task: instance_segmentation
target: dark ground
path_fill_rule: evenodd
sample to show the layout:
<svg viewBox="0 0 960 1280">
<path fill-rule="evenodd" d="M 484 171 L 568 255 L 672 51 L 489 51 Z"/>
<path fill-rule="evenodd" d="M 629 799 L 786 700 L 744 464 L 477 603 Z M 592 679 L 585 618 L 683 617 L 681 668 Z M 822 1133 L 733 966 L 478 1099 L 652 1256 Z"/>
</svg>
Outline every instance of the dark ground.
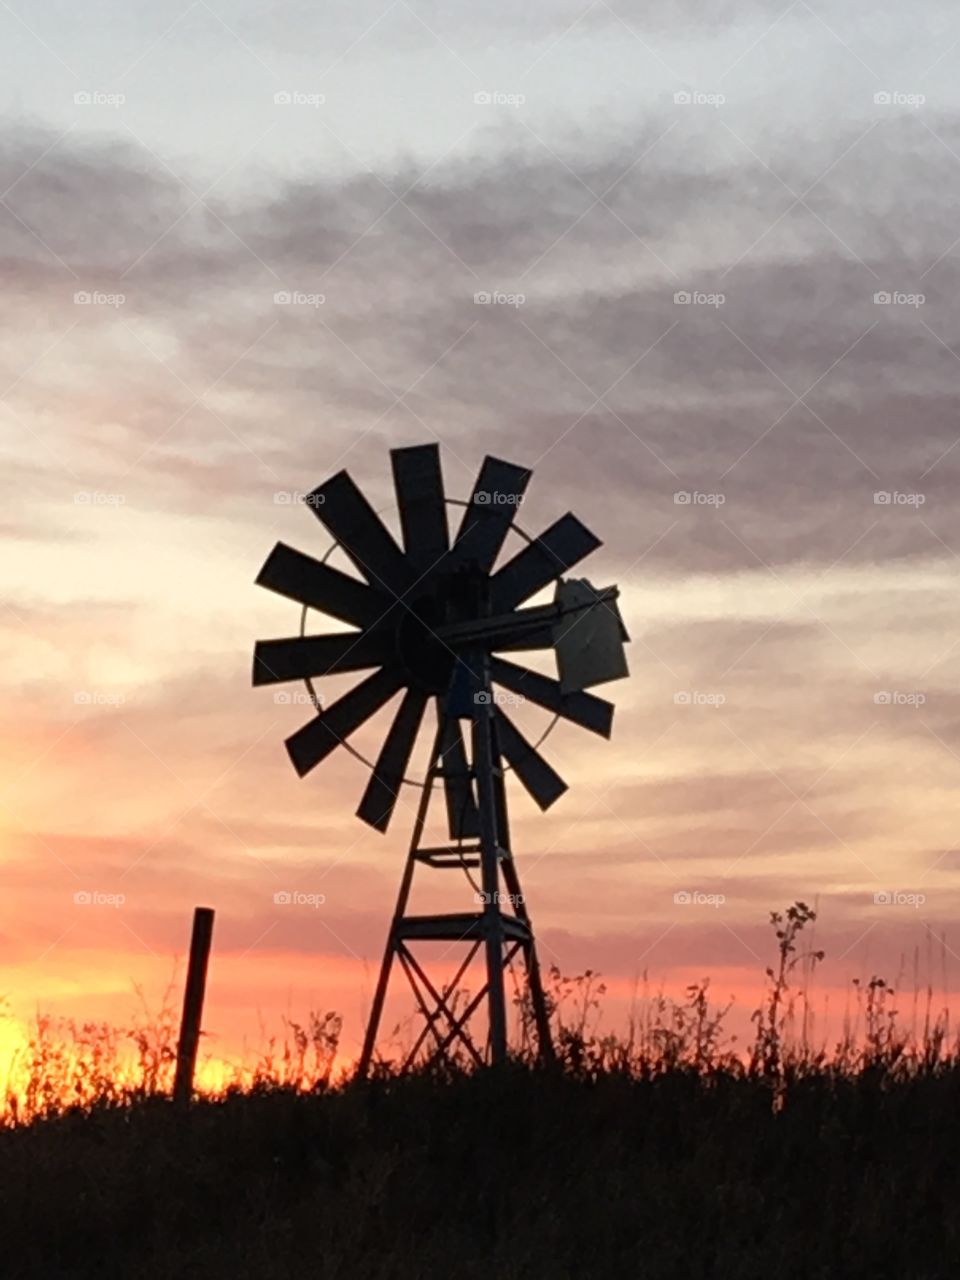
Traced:
<svg viewBox="0 0 960 1280">
<path fill-rule="evenodd" d="M 312 1097 L 276 1091 L 199 1104 L 185 1117 L 160 1100 L 45 1121 L 0 1135 L 0 1273 L 4 1277 L 247 1280 L 305 1276 L 322 1280 L 592 1280 L 598 1278 L 781 1280 L 953 1280 L 960 1275 L 960 1070 L 894 1083 L 867 1074 L 853 1080 L 809 1079 L 793 1085 L 786 1107 L 776 1115 L 762 1081 L 678 1071 L 647 1081 L 609 1076 L 591 1084 L 516 1070 L 499 1079 L 486 1073 L 445 1084 L 417 1078 Z"/>
</svg>

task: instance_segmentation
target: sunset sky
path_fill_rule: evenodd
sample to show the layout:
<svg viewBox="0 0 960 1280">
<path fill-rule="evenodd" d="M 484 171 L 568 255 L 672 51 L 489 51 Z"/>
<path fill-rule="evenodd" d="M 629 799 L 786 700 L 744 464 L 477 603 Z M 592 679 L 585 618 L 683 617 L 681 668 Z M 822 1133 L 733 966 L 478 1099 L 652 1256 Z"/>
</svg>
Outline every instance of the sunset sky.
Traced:
<svg viewBox="0 0 960 1280">
<path fill-rule="evenodd" d="M 393 4 L 54 2 L 0 4 L 5 64 L 0 162 L 3 532 L 0 626 L 0 990 L 14 1012 L 128 1020 L 138 983 L 155 1002 L 184 954 L 194 904 L 217 909 L 206 1021 L 210 1047 L 231 1055 L 310 1007 L 342 1011 L 347 1054 L 361 1038 L 413 814 L 408 801 L 384 838 L 354 819 L 366 771 L 342 751 L 301 782 L 282 749 L 307 712 L 249 684 L 253 640 L 296 631 L 299 609 L 253 585 L 276 539 L 320 556 L 329 539 L 297 497 L 345 466 L 391 523 L 390 447 L 440 440 L 448 492 L 464 499 L 487 452 L 534 469 L 519 521 L 533 534 L 570 509 L 605 540 L 581 571 L 622 589 L 631 678 L 604 691 L 618 706 L 611 743 L 560 724 L 543 749 L 571 789 L 546 816 L 512 792 L 515 849 L 544 964 L 601 970 L 614 994 L 607 1021 L 615 1024 L 641 971 L 673 989 L 703 975 L 748 1009 L 771 953 L 767 913 L 798 898 L 817 905 L 822 991 L 911 965 L 947 936 L 948 986 L 960 975 L 958 555 L 960 285 L 960 15 L 943 2 L 926 7 L 923 27 L 892 3 L 693 3 Z M 323 907 L 275 905 L 281 890 L 324 895 Z M 723 897 L 721 905 L 674 901 L 680 892 Z M 382 719 L 357 744 L 376 753 Z"/>
</svg>

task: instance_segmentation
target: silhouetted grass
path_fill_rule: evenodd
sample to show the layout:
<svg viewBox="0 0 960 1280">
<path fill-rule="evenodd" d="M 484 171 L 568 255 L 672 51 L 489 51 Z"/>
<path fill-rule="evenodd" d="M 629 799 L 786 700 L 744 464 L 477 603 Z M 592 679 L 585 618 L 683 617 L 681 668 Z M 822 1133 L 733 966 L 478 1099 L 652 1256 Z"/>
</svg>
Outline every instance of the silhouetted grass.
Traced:
<svg viewBox="0 0 960 1280">
<path fill-rule="evenodd" d="M 768 1087 L 756 1077 L 678 1068 L 644 1080 L 614 1072 L 586 1081 L 516 1069 L 443 1080 L 413 1078 L 308 1095 L 289 1089 L 261 1089 L 199 1104 L 183 1117 L 158 1098 L 131 1108 L 105 1106 L 8 1132 L 0 1139 L 0 1233 L 5 1277 L 257 1277 L 317 1277 L 356 1280 L 444 1277 L 561 1280 L 590 1277 L 806 1277 L 833 1280 L 864 1276 L 940 1280 L 957 1275 L 960 1117 L 960 1074 L 954 1067 L 890 1083 L 878 1074 L 808 1076 L 792 1084 L 786 1106 L 772 1111 Z"/>
<path fill-rule="evenodd" d="M 799 1024 L 792 974 L 817 960 L 798 943 L 814 913 L 799 903 L 773 919 L 778 949 L 750 1048 L 738 1052 L 723 1037 L 723 1010 L 710 1006 L 706 984 L 691 987 L 682 1003 L 653 996 L 625 1037 L 599 1037 L 593 1029 L 602 986 L 594 973 L 567 980 L 554 972 L 550 998 L 560 1057 L 555 1069 L 537 1069 L 521 1054 L 503 1072 L 455 1070 L 396 1077 L 385 1067 L 375 1081 L 329 1083 L 337 1022 L 320 1018 L 270 1048 L 253 1079 L 178 1114 L 160 1092 L 108 1090 L 71 1108 L 56 1099 L 35 1120 L 0 1131 L 0 1275 L 78 1280 L 95 1277 L 365 1280 L 589 1280 L 600 1277 L 844 1280 L 860 1277 L 942 1280 L 960 1275 L 960 1170 L 960 1058 L 946 1042 L 946 1020 L 926 1015 L 922 1040 L 900 1032 L 890 987 L 876 978 L 859 994 L 858 1014 L 831 1055 L 787 1033 Z M 518 993 L 517 1010 L 522 1039 L 526 999 Z"/>
</svg>

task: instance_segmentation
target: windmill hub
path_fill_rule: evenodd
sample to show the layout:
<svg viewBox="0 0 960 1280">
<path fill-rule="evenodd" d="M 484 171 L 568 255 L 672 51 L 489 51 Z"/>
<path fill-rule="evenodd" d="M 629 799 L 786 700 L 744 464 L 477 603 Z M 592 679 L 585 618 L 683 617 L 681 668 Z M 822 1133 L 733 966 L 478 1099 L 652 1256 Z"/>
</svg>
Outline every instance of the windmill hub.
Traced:
<svg viewBox="0 0 960 1280">
<path fill-rule="evenodd" d="M 426 591 L 398 604 L 389 617 L 399 614 L 396 629 L 397 660 L 405 672 L 410 685 L 432 695 L 444 694 L 449 686 L 460 642 L 449 634 L 451 628 L 465 628 L 467 624 L 479 622 L 489 606 L 488 577 L 476 565 L 468 564 L 445 573 L 439 573 Z"/>
<path fill-rule="evenodd" d="M 312 770 L 394 697 L 401 697 L 356 813 L 384 833 L 398 805 L 408 766 L 429 702 L 436 706 L 436 735 L 414 822 L 414 831 L 359 1066 L 361 1076 L 370 1066 L 392 966 L 401 965 L 425 1020 L 405 1066 L 429 1053 L 428 1062 L 460 1051 L 482 1064 L 471 1020 L 482 1007 L 488 1015 L 485 1059 L 499 1064 L 507 1055 L 507 1027 L 504 970 L 520 954 L 526 967 L 528 990 L 541 1056 L 552 1053 L 546 1002 L 540 981 L 534 937 L 510 846 L 505 779 L 507 766 L 543 811 L 567 790 L 563 780 L 513 723 L 491 691 L 493 684 L 604 737 L 610 735 L 613 707 L 584 689 L 627 673 L 621 649 L 626 638 L 616 605 L 617 590 L 565 582 L 563 575 L 601 543 L 574 515 L 565 515 L 498 568 L 496 564 L 531 475 L 528 468 L 486 457 L 458 529 L 451 538 L 437 445 L 424 445 L 390 452 L 404 545 L 400 546 L 344 470 L 313 491 L 308 505 L 361 575 L 350 575 L 280 543 L 267 559 L 256 581 L 269 589 L 348 624 L 353 630 L 257 642 L 254 655 L 255 686 L 366 670 L 369 674 L 290 736 L 286 750 L 301 777 Z M 467 874 L 480 910 L 411 916 L 407 910 L 415 870 L 424 866 Z M 429 976 L 413 945 L 434 942 L 465 945 L 467 954 L 452 980 L 438 984 Z M 430 847 L 423 840 L 432 788 L 438 784 L 444 792 L 449 843 Z M 501 654 L 517 651 L 550 650 L 558 660 L 559 681 L 509 661 Z M 482 947 L 487 981 L 471 1000 L 463 989 L 471 964 Z M 553 583 L 554 603 L 523 608 L 525 602 Z"/>
<path fill-rule="evenodd" d="M 447 618 L 441 599 L 435 595 L 421 597 L 403 610 L 396 633 L 398 662 L 404 671 L 409 685 L 429 694 L 439 695 L 446 691 L 455 659 L 449 648 L 438 636 L 438 630 Z"/>
</svg>

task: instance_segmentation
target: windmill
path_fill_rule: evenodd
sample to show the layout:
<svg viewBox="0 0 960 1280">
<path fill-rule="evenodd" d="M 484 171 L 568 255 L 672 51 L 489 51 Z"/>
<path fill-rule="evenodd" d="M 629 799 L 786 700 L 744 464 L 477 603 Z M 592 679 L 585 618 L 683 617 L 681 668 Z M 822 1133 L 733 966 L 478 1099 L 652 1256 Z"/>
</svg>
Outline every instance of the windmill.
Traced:
<svg viewBox="0 0 960 1280">
<path fill-rule="evenodd" d="M 361 1077 L 369 1071 L 394 962 L 412 987 L 424 1023 L 403 1067 L 464 1051 L 476 1064 L 503 1062 L 508 1051 L 504 972 L 517 956 L 523 957 L 540 1058 L 553 1054 L 534 938 L 510 844 L 505 776 L 511 770 L 542 811 L 567 790 L 564 781 L 503 710 L 504 695 L 536 705 L 559 717 L 608 738 L 614 707 L 584 689 L 627 674 L 616 588 L 597 590 L 584 580 L 565 580 L 567 571 L 601 544 L 573 514 L 564 515 L 536 538 L 522 532 L 514 518 L 531 476 L 527 468 L 487 456 L 467 502 L 445 497 L 438 445 L 428 444 L 390 451 L 402 547 L 344 469 L 306 496 L 306 504 L 335 541 L 320 561 L 278 542 L 258 575 L 256 583 L 301 604 L 300 634 L 255 644 L 253 684 L 305 681 L 317 713 L 285 741 L 295 771 L 304 777 L 342 744 L 371 769 L 356 815 L 386 833 L 404 786 L 420 787 L 413 832 L 358 1068 Z M 474 887 L 477 910 L 425 915 L 409 914 L 415 872 L 427 869 L 464 872 Z M 376 761 L 365 761 L 348 741 L 357 729 L 399 694 L 399 702 Z M 432 943 L 462 944 L 466 951 L 453 979 L 438 986 L 428 973 L 422 949 Z M 435 707 L 436 730 L 423 779 L 405 777 L 430 703 Z M 330 704 L 322 707 L 312 684 L 320 677 L 367 671 L 360 681 Z M 446 840 L 436 845 L 425 841 L 427 812 L 435 786 L 444 792 Z M 554 652 L 560 679 L 545 676 L 503 655 L 535 650 Z M 316 635 L 305 632 L 311 608 L 349 625 L 350 630 Z M 478 955 L 485 964 L 485 984 L 468 999 L 461 984 Z M 511 530 L 525 545 L 498 568 L 498 559 Z M 360 574 L 345 573 L 327 561 L 338 546 Z M 531 606 L 524 603 L 553 585 L 553 602 Z M 463 509 L 452 536 L 447 509 Z M 485 1041 L 474 1030 L 483 1010 L 486 1014 Z"/>
</svg>

